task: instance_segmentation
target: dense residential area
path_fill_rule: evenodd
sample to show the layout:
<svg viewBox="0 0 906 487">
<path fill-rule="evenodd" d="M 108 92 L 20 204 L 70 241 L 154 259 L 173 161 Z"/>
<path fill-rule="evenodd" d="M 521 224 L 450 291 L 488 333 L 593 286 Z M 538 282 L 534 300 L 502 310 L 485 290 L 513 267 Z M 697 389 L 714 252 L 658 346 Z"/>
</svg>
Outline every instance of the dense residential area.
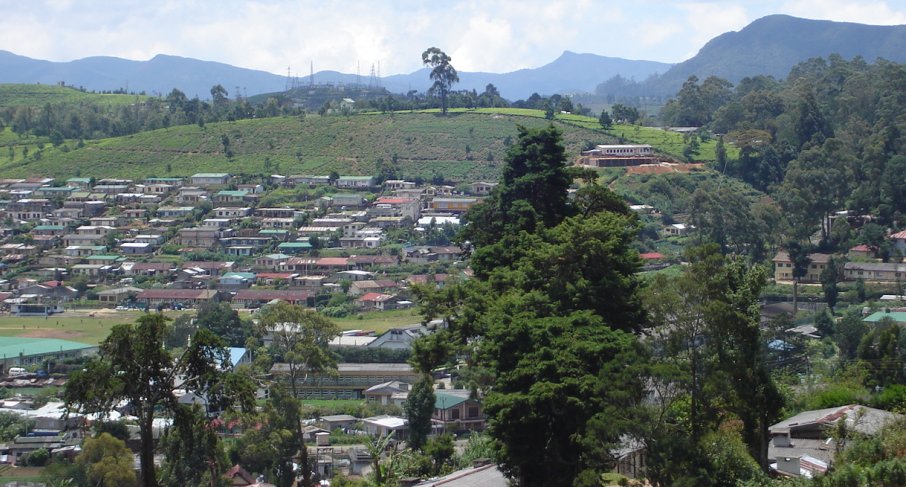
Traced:
<svg viewBox="0 0 906 487">
<path fill-rule="evenodd" d="M 457 72 L 450 51 L 466 64 L 468 45 L 421 49 L 416 76 L 380 76 L 380 63 L 367 77 L 311 70 L 306 80 L 289 74 L 275 87 L 271 73 L 164 55 L 146 62 L 101 58 L 51 64 L 0 51 L 0 486 L 7 487 L 233 487 L 598 486 L 821 487 L 906 485 L 906 126 L 906 26 L 873 26 L 770 15 L 713 39 L 687 62 L 670 65 L 566 52 L 550 65 L 506 73 Z M 46 76 L 119 79 L 128 72 L 155 87 L 146 91 L 42 83 Z M 208 84 L 211 97 L 185 94 L 186 85 Z M 7 66 L 28 80 L 5 84 Z M 274 90 L 247 94 L 244 82 Z"/>
<path fill-rule="evenodd" d="M 473 183 L 460 192 L 450 186 L 417 186 L 412 182 L 391 179 L 377 184 L 374 177 L 280 176 L 244 183 L 228 174 L 199 173 L 187 178 L 151 178 L 141 181 L 77 178 L 55 181 L 47 177 L 0 181 L 4 194 L 8 195 L 6 239 L 2 247 L 6 310 L 15 315 L 52 314 L 75 302 L 91 302 L 104 307 L 149 309 L 153 310 L 195 308 L 204 303 L 225 302 L 236 308 L 256 309 L 276 298 L 309 306 L 324 305 L 336 294 L 349 298 L 339 301 L 346 313 L 411 307 L 409 285 L 430 283 L 441 287 L 447 280 L 463 278 L 462 249 L 450 242 L 460 224 L 460 215 L 491 191 L 495 183 Z M 278 199 L 292 205 L 266 206 L 259 203 Z"/>
</svg>

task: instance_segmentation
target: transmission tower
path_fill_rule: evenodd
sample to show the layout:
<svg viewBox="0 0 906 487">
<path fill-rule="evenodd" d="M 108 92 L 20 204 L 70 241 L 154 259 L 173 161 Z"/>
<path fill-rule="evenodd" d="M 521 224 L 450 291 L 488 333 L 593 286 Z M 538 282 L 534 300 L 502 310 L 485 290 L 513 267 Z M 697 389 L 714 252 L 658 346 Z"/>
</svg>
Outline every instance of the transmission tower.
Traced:
<svg viewBox="0 0 906 487">
<path fill-rule="evenodd" d="M 371 67 L 369 79 L 368 87 L 369 91 L 377 88 L 377 77 L 374 64 L 372 64 Z"/>
</svg>

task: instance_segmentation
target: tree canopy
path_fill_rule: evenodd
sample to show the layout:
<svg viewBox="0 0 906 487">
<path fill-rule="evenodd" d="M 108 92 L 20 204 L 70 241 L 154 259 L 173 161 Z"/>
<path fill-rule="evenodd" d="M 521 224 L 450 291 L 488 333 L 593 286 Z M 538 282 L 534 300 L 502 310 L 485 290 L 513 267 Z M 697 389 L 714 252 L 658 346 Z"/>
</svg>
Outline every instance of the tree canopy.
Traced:
<svg viewBox="0 0 906 487">
<path fill-rule="evenodd" d="M 490 434 L 494 438 L 501 467 L 522 485 L 580 484 L 595 485 L 598 474 L 607 470 L 612 462 L 608 449 L 618 442 L 621 426 L 641 397 L 641 363 L 644 354 L 636 337 L 628 331 L 639 329 L 646 320 L 637 295 L 638 254 L 631 245 L 638 228 L 637 221 L 620 200 L 590 178 L 572 203 L 566 196 L 574 178 L 567 168 L 559 131 L 554 128 L 531 130 L 519 127 L 519 137 L 509 151 L 501 181 L 490 197 L 470 210 L 461 239 L 470 241 L 476 280 L 438 290 L 420 290 L 425 317 L 443 316 L 448 328 L 416 343 L 412 361 L 429 370 L 457 355 L 465 357 L 472 371 L 473 385 L 487 391 L 486 400 Z"/>
<path fill-rule="evenodd" d="M 445 53 L 437 47 L 431 47 L 422 53 L 422 61 L 424 65 L 431 68 L 429 78 L 434 82 L 428 91 L 429 96 L 435 95 L 440 97 L 442 113 L 446 114 L 448 106 L 447 102 L 447 98 L 453 85 L 459 81 L 458 74 L 451 63 L 452 59 Z"/>
<path fill-rule="evenodd" d="M 220 339 L 207 330 L 199 330 L 181 355 L 176 356 L 163 345 L 168 333 L 167 317 L 158 313 L 140 315 L 134 324 L 115 325 L 101 345 L 97 356 L 88 361 L 84 368 L 72 373 L 66 385 L 64 397 L 69 412 L 107 414 L 124 400 L 138 420 L 141 438 L 141 486 L 152 487 L 157 485 L 153 456 L 154 451 L 153 422 L 157 414 L 168 414 L 179 420 L 176 389 L 186 389 L 204 397 L 210 409 L 218 411 L 238 406 L 247 411 L 253 410 L 254 386 L 248 376 L 230 371 L 229 355 Z"/>
</svg>

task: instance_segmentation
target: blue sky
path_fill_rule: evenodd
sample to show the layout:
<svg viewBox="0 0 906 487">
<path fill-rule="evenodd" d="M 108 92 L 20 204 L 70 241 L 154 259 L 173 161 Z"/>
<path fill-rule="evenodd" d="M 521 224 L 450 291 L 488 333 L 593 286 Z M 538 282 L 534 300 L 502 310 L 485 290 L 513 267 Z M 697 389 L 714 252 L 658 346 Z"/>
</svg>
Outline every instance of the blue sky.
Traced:
<svg viewBox="0 0 906 487">
<path fill-rule="evenodd" d="M 547 64 L 566 50 L 635 59 L 677 63 L 692 56 L 710 39 L 726 31 L 738 30 L 757 18 L 777 13 L 809 18 L 877 24 L 906 24 L 906 0 L 466 0 L 460 1 L 314 0 L 0 0 L 0 49 L 40 59 L 63 61 L 98 55 L 144 60 L 161 53 L 216 61 L 283 74 L 290 65 L 295 74 L 306 75 L 312 61 L 316 71 L 328 69 L 354 73 L 358 67 L 363 75 L 379 64 L 382 75 L 410 72 L 420 68 L 420 53 L 428 47 L 437 46 L 450 54 L 458 70 L 504 72 Z"/>
</svg>

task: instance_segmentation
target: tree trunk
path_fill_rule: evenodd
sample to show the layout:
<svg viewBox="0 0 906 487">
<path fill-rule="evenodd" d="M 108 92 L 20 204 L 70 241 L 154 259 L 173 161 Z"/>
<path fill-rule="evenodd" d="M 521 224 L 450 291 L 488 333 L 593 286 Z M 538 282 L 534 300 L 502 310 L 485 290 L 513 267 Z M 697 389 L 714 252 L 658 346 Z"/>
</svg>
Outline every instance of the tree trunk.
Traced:
<svg viewBox="0 0 906 487">
<path fill-rule="evenodd" d="M 154 459 L 153 417 L 153 408 L 146 406 L 141 406 L 141 414 L 140 433 L 141 439 L 140 462 L 141 468 L 141 483 L 142 487 L 157 487 Z"/>
<path fill-rule="evenodd" d="M 311 487 L 311 470 L 309 464 L 309 459 L 307 447 L 304 437 L 303 425 L 300 419 L 298 423 L 298 430 L 297 432 L 300 444 L 300 467 L 302 470 L 302 476 L 301 487 Z"/>
<path fill-rule="evenodd" d="M 799 280 L 798 278 L 794 278 L 793 299 L 793 304 L 794 308 L 793 319 L 795 319 L 796 315 L 798 312 L 798 286 Z"/>
</svg>

